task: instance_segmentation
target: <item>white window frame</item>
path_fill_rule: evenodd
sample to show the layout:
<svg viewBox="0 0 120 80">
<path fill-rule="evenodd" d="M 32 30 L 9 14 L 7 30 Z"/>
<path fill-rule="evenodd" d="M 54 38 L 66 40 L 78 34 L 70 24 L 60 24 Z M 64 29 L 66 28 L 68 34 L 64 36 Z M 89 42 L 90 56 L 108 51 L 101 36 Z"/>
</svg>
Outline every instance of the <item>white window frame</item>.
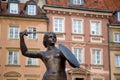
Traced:
<svg viewBox="0 0 120 80">
<path fill-rule="evenodd" d="M 101 21 L 95 20 L 91 20 L 90 23 L 90 28 L 91 32 L 90 30 L 91 34 L 91 35 L 95 35 L 100 36 L 102 32 L 101 33 L 102 28 L 101 30 L 102 26 L 101 23 L 102 25 Z M 92 26 L 92 22 L 94 22 L 98 23 L 98 26 Z"/>
<path fill-rule="evenodd" d="M 30 5 L 26 6 L 28 7 L 28 15 L 36 15 L 37 14 L 36 11 L 37 8 L 36 5 Z"/>
<path fill-rule="evenodd" d="M 120 44 L 120 33 L 114 33 L 114 42 L 119 42 Z"/>
<path fill-rule="evenodd" d="M 82 1 L 80 0 L 73 0 L 73 4 L 76 5 L 81 5 L 82 3 Z"/>
<path fill-rule="evenodd" d="M 63 17 L 53 17 L 53 31 L 57 33 L 64 33 L 65 25 L 65 18 Z M 58 19 L 62 19 L 61 23 L 60 24 L 60 20 Z M 57 19 L 57 21 L 54 20 Z M 57 23 L 58 24 L 55 23 L 56 21 Z M 57 26 L 56 27 L 56 25 L 57 25 Z M 60 25 L 61 25 L 61 26 L 60 27 Z M 57 30 L 56 31 L 56 29 L 57 29 Z"/>
<path fill-rule="evenodd" d="M 11 26 L 9 27 L 9 31 L 8 35 L 10 39 L 18 39 L 19 37 L 19 27 L 17 26 Z"/>
<path fill-rule="evenodd" d="M 38 39 L 38 35 L 36 34 L 28 34 L 28 39 L 34 40 Z M 26 31 L 30 32 L 34 32 L 34 30 L 38 30 L 34 27 L 28 27 L 28 30 Z"/>
<path fill-rule="evenodd" d="M 8 52 L 8 65 L 18 65 L 18 57 L 19 59 L 18 51 L 14 51 L 10 50 Z M 10 56 L 10 54 L 11 54 L 11 55 Z M 16 61 L 15 62 L 15 60 L 16 60 Z"/>
<path fill-rule="evenodd" d="M 27 58 L 27 65 L 32 65 L 30 66 L 35 65 L 33 66 L 38 65 L 38 59 L 34 58 Z"/>
<path fill-rule="evenodd" d="M 115 55 L 115 67 L 120 67 L 120 53 L 119 55 Z"/>
<path fill-rule="evenodd" d="M 18 3 L 12 3 L 8 4 L 10 5 L 10 13 L 13 14 L 18 14 L 19 12 L 19 7 Z"/>
<path fill-rule="evenodd" d="M 73 18 L 72 21 L 72 33 L 77 34 L 83 34 L 83 21 L 84 20 L 80 19 Z M 75 23 L 76 20 L 76 25 Z M 80 25 L 79 23 L 80 20 Z"/>
<path fill-rule="evenodd" d="M 75 56 L 80 64 L 83 64 L 84 63 L 84 49 L 79 47 L 74 47 L 74 48 L 72 48 L 72 51 Z M 76 49 L 76 52 L 75 52 L 75 49 Z M 79 52 L 81 52 L 79 53 Z M 80 51 L 79 51 L 80 50 Z"/>
<path fill-rule="evenodd" d="M 91 51 L 91 64 L 94 65 L 102 65 L 103 63 L 102 59 L 103 61 L 103 50 L 98 48 L 92 48 Z M 98 61 L 98 57 L 97 53 L 99 50 L 99 59 Z M 95 51 L 95 53 L 92 52 Z M 97 62 L 100 61 L 99 63 Z"/>
<path fill-rule="evenodd" d="M 119 22 L 120 20 L 120 11 L 118 12 L 117 13 L 117 18 Z"/>
</svg>

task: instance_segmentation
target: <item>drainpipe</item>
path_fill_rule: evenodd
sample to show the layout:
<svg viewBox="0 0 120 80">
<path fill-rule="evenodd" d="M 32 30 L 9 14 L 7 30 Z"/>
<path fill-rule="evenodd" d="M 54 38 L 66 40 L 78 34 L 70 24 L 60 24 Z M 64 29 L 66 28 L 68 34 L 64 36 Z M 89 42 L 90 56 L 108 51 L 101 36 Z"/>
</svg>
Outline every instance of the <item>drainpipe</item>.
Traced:
<svg viewBox="0 0 120 80">
<path fill-rule="evenodd" d="M 111 60 L 110 51 L 110 43 L 109 38 L 110 40 L 109 35 L 109 24 L 108 22 L 107 27 L 108 39 L 108 56 L 109 60 L 108 58 L 109 62 L 109 79 L 111 80 L 111 61 L 110 58 Z"/>
</svg>

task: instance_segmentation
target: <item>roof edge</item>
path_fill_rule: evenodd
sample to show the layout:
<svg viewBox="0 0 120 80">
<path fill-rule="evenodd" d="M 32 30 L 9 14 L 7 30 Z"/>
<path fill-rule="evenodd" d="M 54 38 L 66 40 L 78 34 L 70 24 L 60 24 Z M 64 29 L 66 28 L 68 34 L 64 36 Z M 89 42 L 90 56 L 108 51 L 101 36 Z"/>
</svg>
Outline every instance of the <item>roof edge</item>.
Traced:
<svg viewBox="0 0 120 80">
<path fill-rule="evenodd" d="M 75 8 L 68 6 L 64 6 L 52 5 L 46 4 L 45 6 L 44 4 L 42 8 L 44 9 L 44 7 L 46 7 L 59 8 L 69 9 L 80 10 L 87 11 L 98 12 L 111 13 L 113 13 L 113 11 L 109 10 L 102 10 L 98 9 L 86 8 Z"/>
<path fill-rule="evenodd" d="M 108 24 L 110 26 L 120 26 L 120 24 L 116 23 L 117 24 L 114 23 Z"/>
</svg>

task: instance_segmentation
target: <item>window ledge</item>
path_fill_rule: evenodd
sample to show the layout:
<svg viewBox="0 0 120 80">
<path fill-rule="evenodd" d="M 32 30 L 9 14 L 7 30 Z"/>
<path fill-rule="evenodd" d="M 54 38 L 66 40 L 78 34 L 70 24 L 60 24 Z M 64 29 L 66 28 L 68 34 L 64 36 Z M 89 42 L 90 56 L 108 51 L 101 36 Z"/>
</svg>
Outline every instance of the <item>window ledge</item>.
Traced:
<svg viewBox="0 0 120 80">
<path fill-rule="evenodd" d="M 53 32 L 57 35 L 65 35 L 67 33 L 61 32 Z"/>
<path fill-rule="evenodd" d="M 92 37 L 104 37 L 101 35 L 89 35 Z"/>
<path fill-rule="evenodd" d="M 14 65 L 10 64 L 12 65 L 8 64 L 4 66 L 9 67 L 21 67 L 21 65 Z"/>
<path fill-rule="evenodd" d="M 41 67 L 38 65 L 25 65 L 25 67 Z"/>
<path fill-rule="evenodd" d="M 38 41 L 38 39 L 29 39 L 27 40 L 34 41 Z"/>
<path fill-rule="evenodd" d="M 115 66 L 115 68 L 120 68 L 120 66 Z"/>
<path fill-rule="evenodd" d="M 71 33 L 71 35 L 80 35 L 85 36 L 83 33 Z"/>
<path fill-rule="evenodd" d="M 105 65 L 100 64 L 102 65 L 92 64 L 90 65 L 93 66 L 103 67 Z"/>
<path fill-rule="evenodd" d="M 9 40 L 19 40 L 19 38 L 9 38 Z"/>
</svg>

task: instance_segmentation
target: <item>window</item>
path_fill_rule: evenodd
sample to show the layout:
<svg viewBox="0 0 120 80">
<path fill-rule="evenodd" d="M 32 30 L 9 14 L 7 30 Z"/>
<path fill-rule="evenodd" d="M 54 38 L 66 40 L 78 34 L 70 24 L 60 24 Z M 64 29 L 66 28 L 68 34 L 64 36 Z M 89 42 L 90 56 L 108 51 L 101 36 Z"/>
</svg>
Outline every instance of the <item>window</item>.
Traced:
<svg viewBox="0 0 120 80">
<path fill-rule="evenodd" d="M 31 34 L 28 34 L 28 39 L 37 39 L 37 34 L 35 33 Z M 28 30 L 28 32 L 36 32 L 36 28 L 32 27 L 29 27 Z"/>
<path fill-rule="evenodd" d="M 36 15 L 36 5 L 28 5 L 28 15 Z"/>
<path fill-rule="evenodd" d="M 101 50 L 94 49 L 92 50 L 92 54 L 91 58 L 92 60 L 92 64 L 97 65 L 101 65 Z"/>
<path fill-rule="evenodd" d="M 37 65 L 37 59 L 33 58 L 28 58 L 27 64 L 30 65 Z"/>
<path fill-rule="evenodd" d="M 100 22 L 96 21 L 91 21 L 91 26 L 90 24 L 91 28 L 91 35 L 100 35 L 101 30 L 100 27 Z"/>
<path fill-rule="evenodd" d="M 120 42 L 120 33 L 114 33 L 114 42 Z"/>
<path fill-rule="evenodd" d="M 120 21 L 120 11 L 116 13 L 118 14 L 117 15 L 118 21 Z"/>
<path fill-rule="evenodd" d="M 77 5 L 84 5 L 84 0 L 71 0 L 72 2 L 72 4 Z"/>
<path fill-rule="evenodd" d="M 18 52 L 16 51 L 9 51 L 8 56 L 8 64 L 11 65 L 18 65 Z"/>
<path fill-rule="evenodd" d="M 18 4 L 16 3 L 10 3 L 10 13 L 13 14 L 18 14 Z"/>
<path fill-rule="evenodd" d="M 73 26 L 73 33 L 80 34 L 84 33 L 83 32 L 82 27 L 82 20 L 73 19 L 73 24 L 72 22 Z"/>
<path fill-rule="evenodd" d="M 14 39 L 18 39 L 19 37 L 19 27 L 14 26 L 10 26 L 9 29 L 9 38 Z"/>
<path fill-rule="evenodd" d="M 73 52 L 75 56 L 79 62 L 79 63 L 83 63 L 83 56 L 84 58 L 82 48 L 74 48 Z"/>
<path fill-rule="evenodd" d="M 60 33 L 64 32 L 64 19 L 62 18 L 54 18 L 54 32 L 59 32 Z"/>
<path fill-rule="evenodd" d="M 115 63 L 116 67 L 120 67 L 120 55 L 115 55 Z"/>
</svg>

